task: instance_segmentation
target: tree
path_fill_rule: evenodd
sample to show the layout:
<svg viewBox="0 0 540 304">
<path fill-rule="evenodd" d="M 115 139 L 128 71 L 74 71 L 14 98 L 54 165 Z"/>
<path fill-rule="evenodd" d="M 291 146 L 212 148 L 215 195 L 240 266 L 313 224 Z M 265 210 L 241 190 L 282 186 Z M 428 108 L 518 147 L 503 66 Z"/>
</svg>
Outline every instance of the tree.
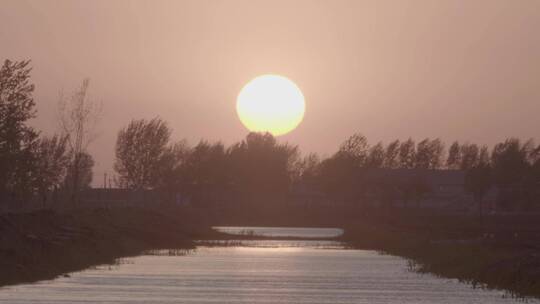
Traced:
<svg viewBox="0 0 540 304">
<path fill-rule="evenodd" d="M 76 157 L 79 161 L 78 160 L 76 168 L 72 163 L 69 167 L 65 179 L 64 184 L 68 191 L 72 191 L 78 193 L 82 190 L 87 189 L 91 187 L 91 183 L 93 179 L 93 170 L 94 162 L 93 157 L 89 154 L 84 152 L 77 156 Z M 78 183 L 76 184 L 73 183 L 75 173 L 77 175 Z M 75 155 L 70 158 L 75 159 Z M 72 188 L 76 185 L 77 188 Z"/>
<path fill-rule="evenodd" d="M 82 81 L 81 87 L 77 90 L 67 99 L 61 94 L 59 102 L 59 119 L 60 127 L 67 139 L 70 154 L 72 157 L 69 179 L 67 185 L 71 192 L 71 199 L 73 203 L 78 203 L 78 190 L 83 181 L 83 177 L 79 169 L 83 167 L 80 163 L 82 162 L 81 157 L 87 154 L 88 145 L 96 138 L 95 127 L 100 117 L 101 111 L 101 105 L 88 97 L 89 78 Z"/>
<path fill-rule="evenodd" d="M 417 144 L 415 159 L 416 159 L 416 168 L 427 169 L 437 169 L 441 167 L 442 160 L 444 151 L 444 145 L 440 139 L 430 140 L 428 137 Z"/>
<path fill-rule="evenodd" d="M 231 181 L 236 187 L 237 191 L 247 198 L 259 197 L 272 198 L 281 198 L 288 193 L 290 184 L 294 176 L 295 164 L 298 160 L 298 147 L 289 145 L 277 143 L 274 137 L 268 133 L 249 133 L 244 140 L 231 146 L 227 152 L 229 156 L 231 172 Z"/>
<path fill-rule="evenodd" d="M 37 191 L 41 197 L 44 204 L 46 203 L 47 195 L 50 191 L 60 188 L 65 179 L 67 171 L 70 161 L 70 157 L 67 151 L 67 137 L 55 135 L 51 137 L 43 137 L 38 140 L 35 153 L 35 171 L 34 175 L 35 185 Z"/>
<path fill-rule="evenodd" d="M 480 150 L 477 163 L 479 164 L 477 165 L 484 165 L 489 166 L 490 164 L 490 157 L 489 148 L 485 145 L 481 147 Z"/>
<path fill-rule="evenodd" d="M 126 187 L 132 189 L 144 189 L 155 188 L 158 184 L 160 173 L 163 173 L 164 158 L 168 157 L 169 146 L 171 131 L 166 122 L 158 118 L 147 121 L 143 119 L 139 120 L 133 120 L 124 128 L 119 131 L 116 144 L 116 157 L 114 168 L 120 178 L 121 183 Z"/>
<path fill-rule="evenodd" d="M 384 161 L 383 165 L 386 169 L 387 168 L 393 169 L 398 167 L 399 165 L 399 152 L 400 144 L 399 140 L 394 140 L 396 141 L 391 142 L 386 148 L 384 155 Z"/>
<path fill-rule="evenodd" d="M 30 76 L 31 68 L 29 67 L 30 61 L 15 61 L 5 60 L 3 65 L 0 69 L 0 197 L 4 194 L 11 193 L 15 195 L 24 195 L 32 186 L 30 171 L 33 161 L 32 156 L 32 152 L 35 147 L 38 132 L 28 125 L 27 121 L 35 116 L 35 104 L 32 94 L 34 90 L 34 85 L 30 83 Z"/>
<path fill-rule="evenodd" d="M 470 144 L 466 143 L 461 146 L 460 151 L 461 164 L 460 169 L 462 170 L 466 170 L 470 169 L 474 167 L 478 164 L 479 150 L 478 146 L 475 144 Z"/>
<path fill-rule="evenodd" d="M 533 196 L 537 202 L 540 202 L 540 144 L 531 152 L 530 159 L 531 163 L 530 176 L 530 181 L 529 185 Z"/>
<path fill-rule="evenodd" d="M 445 150 L 444 143 L 443 145 L 442 141 L 438 138 L 435 139 L 430 141 L 428 146 L 430 154 L 429 155 L 429 162 L 428 160 L 429 165 L 428 168 L 431 169 L 438 169 L 442 167 L 443 158 Z"/>
<path fill-rule="evenodd" d="M 406 141 L 401 143 L 399 151 L 399 168 L 406 169 L 411 169 L 415 167 L 416 152 L 415 149 L 415 142 L 410 138 Z"/>
<path fill-rule="evenodd" d="M 352 165 L 360 167 L 366 163 L 369 152 L 369 145 L 366 137 L 358 133 L 355 133 L 342 143 L 340 147 L 338 152 L 340 156 L 349 159 L 354 163 Z"/>
<path fill-rule="evenodd" d="M 309 154 L 298 160 L 295 164 L 294 176 L 294 180 L 307 182 L 312 184 L 316 178 L 320 176 L 320 167 L 321 161 L 319 156 L 315 153 L 309 153 Z"/>
<path fill-rule="evenodd" d="M 530 196 L 529 198 L 530 189 L 536 187 L 531 182 L 530 178 L 531 166 L 529 159 L 532 148 L 530 144 L 522 144 L 520 140 L 516 138 L 508 138 L 505 142 L 495 145 L 492 151 L 492 155 L 491 159 L 493 170 L 493 176 L 494 182 L 500 190 L 501 196 L 500 202 L 505 208 L 510 209 L 515 208 L 521 204 L 521 206 L 530 205 Z"/>
<path fill-rule="evenodd" d="M 454 141 L 456 142 L 453 142 L 448 151 L 448 155 L 446 163 L 446 167 L 449 169 L 455 170 L 460 168 L 461 166 L 461 150 L 460 145 L 458 141 Z"/>
<path fill-rule="evenodd" d="M 426 138 L 418 143 L 416 147 L 415 162 L 415 167 L 421 169 L 428 169 L 430 165 L 430 153 L 431 153 L 429 145 L 430 141 L 428 138 Z"/>
<path fill-rule="evenodd" d="M 206 141 L 200 141 L 190 152 L 186 160 L 186 173 L 189 177 L 191 183 L 199 185 L 224 185 L 227 181 L 227 157 L 224 145 L 220 142 L 213 143 L 213 144 Z"/>
<path fill-rule="evenodd" d="M 361 194 L 362 190 L 358 182 L 359 172 L 359 168 L 351 166 L 351 160 L 338 152 L 331 157 L 322 161 L 320 165 L 320 182 L 323 190 L 335 198 L 338 198 L 344 200 L 354 200 Z"/>
<path fill-rule="evenodd" d="M 176 194 L 178 190 L 186 188 L 189 183 L 189 178 L 185 168 L 192 151 L 185 140 L 182 140 L 168 146 L 160 160 L 160 164 L 158 166 L 161 170 L 158 176 L 155 187 L 166 191 L 172 194 Z"/>
<path fill-rule="evenodd" d="M 472 194 L 477 206 L 479 214 L 482 215 L 483 211 L 483 199 L 486 193 L 488 192 L 492 185 L 492 181 L 491 168 L 488 164 L 484 163 L 480 163 L 469 169 L 466 173 L 465 180 L 465 190 Z"/>
<path fill-rule="evenodd" d="M 495 181 L 499 186 L 503 187 L 516 186 L 521 183 L 529 165 L 528 162 L 529 152 L 526 148 L 526 146 L 522 146 L 520 140 L 516 138 L 509 138 L 504 143 L 500 143 L 494 146 L 491 159 L 493 166 Z"/>
<path fill-rule="evenodd" d="M 367 159 L 366 166 L 370 168 L 380 168 L 383 166 L 385 158 L 385 150 L 382 143 L 380 142 L 374 146 L 369 149 L 369 153 Z"/>
</svg>

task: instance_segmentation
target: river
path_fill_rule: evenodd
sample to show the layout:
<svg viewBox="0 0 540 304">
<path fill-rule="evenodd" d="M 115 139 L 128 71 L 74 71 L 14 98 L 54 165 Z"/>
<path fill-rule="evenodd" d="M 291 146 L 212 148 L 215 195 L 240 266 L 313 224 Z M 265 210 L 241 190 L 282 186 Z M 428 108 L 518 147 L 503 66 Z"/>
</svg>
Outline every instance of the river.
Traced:
<svg viewBox="0 0 540 304">
<path fill-rule="evenodd" d="M 236 242 L 227 246 L 200 246 L 194 251 L 177 255 L 167 251 L 161 251 L 132 258 L 122 259 L 118 265 L 102 266 L 75 273 L 49 281 L 0 288 L 0 303 L 55 303 L 245 303 L 301 303 L 310 304 L 319 303 L 338 304 L 345 303 L 388 304 L 419 303 L 434 304 L 523 303 L 505 296 L 504 292 L 476 289 L 455 280 L 445 279 L 410 271 L 406 259 L 380 254 L 374 251 L 346 249 L 341 243 L 329 240 L 315 240 L 339 235 L 341 231 L 337 229 L 230 227 L 219 227 L 220 230 L 235 234 L 305 237 L 309 240 L 272 240 Z"/>
</svg>

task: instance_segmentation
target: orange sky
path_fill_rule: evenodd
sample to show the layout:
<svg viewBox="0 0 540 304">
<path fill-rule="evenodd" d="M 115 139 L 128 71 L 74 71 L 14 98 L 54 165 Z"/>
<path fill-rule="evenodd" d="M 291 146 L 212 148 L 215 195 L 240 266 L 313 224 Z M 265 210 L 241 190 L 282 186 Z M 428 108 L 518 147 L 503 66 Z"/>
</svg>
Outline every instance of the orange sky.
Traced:
<svg viewBox="0 0 540 304">
<path fill-rule="evenodd" d="M 90 149 L 97 161 L 96 180 L 100 181 L 104 171 L 111 171 L 116 133 L 133 118 L 161 117 L 169 122 L 177 139 L 186 138 L 193 144 L 200 138 L 223 141 L 228 144 L 243 138 L 247 132 L 235 114 L 235 98 L 242 86 L 258 74 L 276 73 L 289 77 L 303 90 L 307 105 L 305 119 L 298 129 L 281 138 L 299 144 L 304 152 L 331 153 L 344 138 L 357 131 L 366 135 L 372 141 L 406 138 L 440 137 L 446 141 L 458 139 L 490 144 L 509 136 L 540 137 L 540 0 L 437 1 L 182 1 L 43 1 L 0 0 L 0 59 L 33 59 L 33 79 L 37 87 L 35 94 L 39 116 L 34 125 L 48 133 L 56 130 L 55 111 L 59 90 L 70 91 L 86 77 L 91 77 L 91 95 L 103 102 L 105 111 L 99 128 L 100 136 Z"/>
</svg>

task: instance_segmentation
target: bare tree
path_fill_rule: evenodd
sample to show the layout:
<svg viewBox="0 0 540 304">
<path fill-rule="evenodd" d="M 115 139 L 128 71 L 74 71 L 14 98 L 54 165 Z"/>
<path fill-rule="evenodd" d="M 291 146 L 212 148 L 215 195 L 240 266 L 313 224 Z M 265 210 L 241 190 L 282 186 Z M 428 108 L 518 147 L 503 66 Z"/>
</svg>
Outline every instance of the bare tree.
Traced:
<svg viewBox="0 0 540 304">
<path fill-rule="evenodd" d="M 67 99 L 61 93 L 59 103 L 59 121 L 61 130 L 66 136 L 71 157 L 70 172 L 71 181 L 68 181 L 68 187 L 71 192 L 71 199 L 73 203 L 77 203 L 78 199 L 78 190 L 80 187 L 82 175 L 81 158 L 87 153 L 87 149 L 90 144 L 97 136 L 95 129 L 101 115 L 101 104 L 89 98 L 88 95 L 89 79 L 84 79 L 80 88 L 77 90 Z"/>
<path fill-rule="evenodd" d="M 93 157 L 89 154 L 84 152 L 78 156 L 79 163 L 77 167 L 69 166 L 64 182 L 65 186 L 69 187 L 73 186 L 72 182 L 74 179 L 73 175 L 76 173 L 78 174 L 77 180 L 78 178 L 77 188 L 73 190 L 77 193 L 82 190 L 90 188 L 93 177 L 93 170 L 94 162 Z"/>
</svg>

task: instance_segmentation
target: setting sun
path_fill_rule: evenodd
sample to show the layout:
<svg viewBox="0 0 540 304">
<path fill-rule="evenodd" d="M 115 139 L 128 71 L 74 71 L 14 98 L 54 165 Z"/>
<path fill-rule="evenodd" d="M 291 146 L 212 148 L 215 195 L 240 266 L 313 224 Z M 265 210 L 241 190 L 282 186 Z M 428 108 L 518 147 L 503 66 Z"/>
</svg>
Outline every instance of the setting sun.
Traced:
<svg viewBox="0 0 540 304">
<path fill-rule="evenodd" d="M 305 110 L 305 103 L 303 94 L 296 84 L 287 78 L 279 75 L 263 75 L 253 79 L 244 86 L 240 92 L 237 99 L 237 112 L 241 121 L 250 131 L 257 132 L 268 132 L 275 136 L 283 135 L 295 129 L 303 119 Z"/>
</svg>

